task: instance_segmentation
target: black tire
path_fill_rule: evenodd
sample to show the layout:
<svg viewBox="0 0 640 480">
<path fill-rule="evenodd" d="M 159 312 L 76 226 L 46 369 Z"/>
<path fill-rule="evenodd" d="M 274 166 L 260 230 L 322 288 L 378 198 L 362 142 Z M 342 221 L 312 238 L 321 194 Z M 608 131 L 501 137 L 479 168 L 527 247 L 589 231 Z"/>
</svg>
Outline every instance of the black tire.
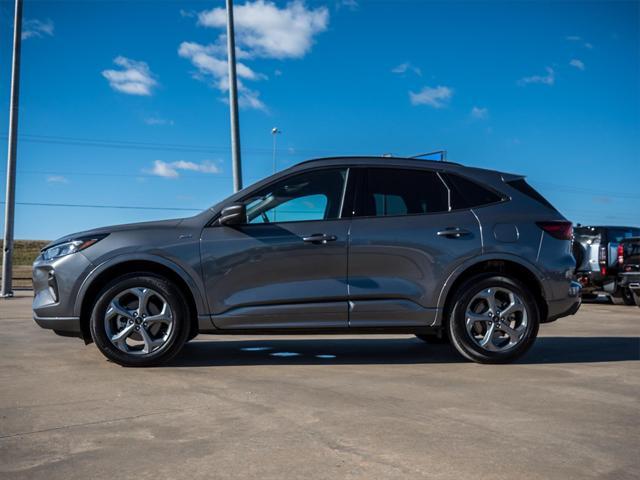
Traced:
<svg viewBox="0 0 640 480">
<path fill-rule="evenodd" d="M 106 285 L 98 295 L 94 304 L 90 321 L 90 330 L 92 338 L 101 353 L 110 360 L 122 366 L 131 367 L 148 367 L 157 366 L 169 361 L 177 355 L 185 344 L 190 333 L 190 321 L 187 303 L 180 289 L 171 282 L 165 278 L 151 273 L 137 272 L 118 277 Z M 172 327 L 162 345 L 149 353 L 143 353 L 133 354 L 124 352 L 111 342 L 107 333 L 107 328 L 105 324 L 105 316 L 110 302 L 120 294 L 134 288 L 146 288 L 151 289 L 161 295 L 171 309 Z"/>
<path fill-rule="evenodd" d="M 533 294 L 526 285 L 514 278 L 498 274 L 485 274 L 472 277 L 459 287 L 453 295 L 448 322 L 448 332 L 452 344 L 461 355 L 474 362 L 490 364 L 509 363 L 526 353 L 535 341 L 539 329 L 540 315 L 538 306 Z M 502 351 L 491 351 L 480 346 L 466 329 L 466 311 L 476 296 L 482 292 L 492 288 L 508 290 L 520 297 L 527 318 L 526 326 L 523 321 L 521 325 L 522 332 L 519 336 L 519 340 L 512 346 Z"/>
<path fill-rule="evenodd" d="M 415 336 L 419 339 L 429 344 L 451 344 L 446 331 L 443 331 L 440 336 L 436 333 L 428 334 L 416 334 Z"/>
<path fill-rule="evenodd" d="M 625 305 L 630 306 L 635 306 L 635 300 L 632 293 L 630 289 L 625 287 L 623 287 L 619 290 L 621 290 L 621 297 Z"/>
</svg>

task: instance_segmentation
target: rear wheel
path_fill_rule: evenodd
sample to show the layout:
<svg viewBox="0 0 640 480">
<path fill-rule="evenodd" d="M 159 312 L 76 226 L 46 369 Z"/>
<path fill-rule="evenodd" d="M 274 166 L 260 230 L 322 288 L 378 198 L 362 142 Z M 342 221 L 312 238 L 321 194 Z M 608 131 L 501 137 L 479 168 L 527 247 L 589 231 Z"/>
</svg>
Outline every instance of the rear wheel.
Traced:
<svg viewBox="0 0 640 480">
<path fill-rule="evenodd" d="M 631 291 L 629 288 L 625 287 L 621 288 L 621 296 L 623 301 L 625 305 L 632 306 L 636 305 L 635 304 L 635 300 Z"/>
<path fill-rule="evenodd" d="M 467 359 L 481 363 L 508 363 L 523 355 L 533 344 L 538 332 L 540 316 L 538 307 L 532 292 L 523 284 L 516 279 L 500 275 L 484 275 L 471 278 L 460 287 L 454 294 L 448 327 L 449 336 L 454 347 Z"/>
<path fill-rule="evenodd" d="M 98 296 L 93 309 L 90 324 L 91 335 L 99 350 L 109 359 L 123 366 L 138 366 L 142 367 L 155 366 L 168 361 L 178 353 L 186 341 L 190 332 L 189 314 L 183 294 L 174 284 L 162 277 L 144 273 L 136 273 L 117 278 L 108 284 Z"/>
</svg>

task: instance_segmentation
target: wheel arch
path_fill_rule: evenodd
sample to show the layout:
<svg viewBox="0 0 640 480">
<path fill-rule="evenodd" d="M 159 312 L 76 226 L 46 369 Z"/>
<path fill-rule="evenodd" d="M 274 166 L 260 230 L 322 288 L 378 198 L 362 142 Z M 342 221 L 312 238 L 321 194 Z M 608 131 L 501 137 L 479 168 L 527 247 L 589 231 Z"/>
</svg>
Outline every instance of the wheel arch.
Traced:
<svg viewBox="0 0 640 480">
<path fill-rule="evenodd" d="M 193 278 L 178 266 L 164 259 L 148 258 L 142 258 L 138 257 L 117 259 L 104 263 L 97 268 L 85 279 L 80 288 L 77 296 L 74 309 L 76 315 L 80 318 L 81 334 L 86 343 L 92 342 L 89 327 L 89 322 L 91 315 L 91 308 L 98 294 L 106 284 L 115 278 L 129 273 L 140 272 L 152 273 L 171 280 L 181 290 L 189 307 L 191 335 L 195 335 L 198 330 L 198 315 L 203 314 L 206 310 L 203 299 Z"/>
<path fill-rule="evenodd" d="M 492 257 L 478 260 L 470 265 L 466 264 L 460 267 L 450 275 L 442 289 L 438 301 L 438 316 L 435 324 L 443 325 L 450 309 L 453 296 L 460 285 L 473 276 L 484 273 L 493 273 L 511 276 L 525 284 L 533 293 L 540 310 L 540 323 L 544 322 L 548 315 L 547 294 L 541 281 L 542 275 L 533 265 L 525 263 L 518 259 L 502 257 Z"/>
</svg>

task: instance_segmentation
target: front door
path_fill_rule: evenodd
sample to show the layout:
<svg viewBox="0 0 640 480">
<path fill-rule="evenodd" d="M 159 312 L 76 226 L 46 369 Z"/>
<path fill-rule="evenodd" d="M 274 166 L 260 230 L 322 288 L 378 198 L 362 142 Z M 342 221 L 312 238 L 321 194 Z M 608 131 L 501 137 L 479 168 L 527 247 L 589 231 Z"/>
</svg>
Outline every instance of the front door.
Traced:
<svg viewBox="0 0 640 480">
<path fill-rule="evenodd" d="M 347 174 L 347 168 L 315 170 L 297 174 L 280 180 L 243 200 L 247 208 L 246 224 L 232 227 L 213 225 L 204 229 L 201 241 L 202 266 L 210 309 L 215 327 L 222 329 L 334 328 L 346 327 L 348 322 L 347 251 L 350 219 L 341 217 Z"/>
</svg>

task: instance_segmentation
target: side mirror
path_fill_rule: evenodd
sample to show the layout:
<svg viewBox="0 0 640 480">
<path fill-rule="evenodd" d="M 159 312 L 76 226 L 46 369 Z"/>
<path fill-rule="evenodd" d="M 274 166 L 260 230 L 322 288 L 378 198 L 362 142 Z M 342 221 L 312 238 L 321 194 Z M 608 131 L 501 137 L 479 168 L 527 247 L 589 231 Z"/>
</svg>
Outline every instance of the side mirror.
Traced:
<svg viewBox="0 0 640 480">
<path fill-rule="evenodd" d="M 246 208 L 244 204 L 234 204 L 224 208 L 221 212 L 220 216 L 218 220 L 221 225 L 227 226 L 231 226 L 238 225 L 246 223 Z"/>
</svg>

